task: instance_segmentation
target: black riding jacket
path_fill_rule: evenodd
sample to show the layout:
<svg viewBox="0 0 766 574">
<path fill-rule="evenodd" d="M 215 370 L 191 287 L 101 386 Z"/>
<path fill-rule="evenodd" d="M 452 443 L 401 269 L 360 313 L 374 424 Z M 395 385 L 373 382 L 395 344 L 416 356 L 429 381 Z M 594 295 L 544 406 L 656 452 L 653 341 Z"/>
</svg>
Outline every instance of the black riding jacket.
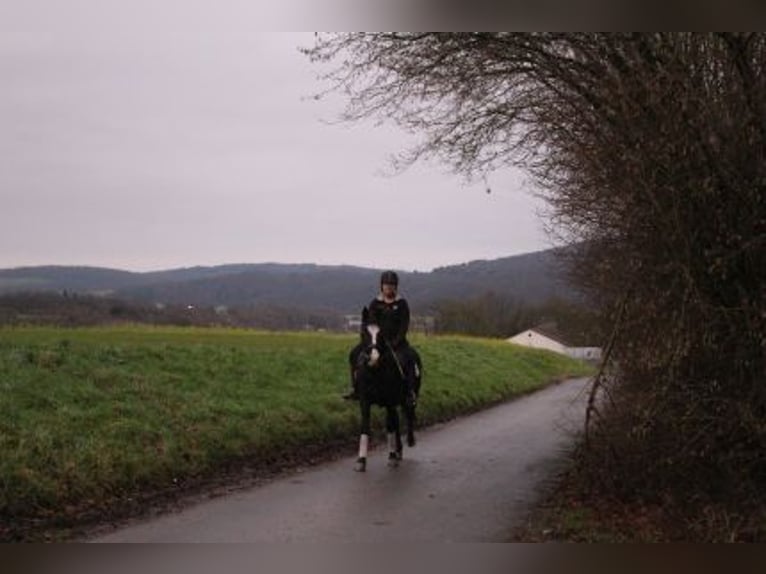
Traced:
<svg viewBox="0 0 766 574">
<path fill-rule="evenodd" d="M 388 303 L 383 300 L 381 295 L 372 300 L 368 307 L 369 311 L 369 322 L 377 324 L 381 329 L 380 334 L 383 340 L 389 343 L 395 349 L 399 349 L 408 346 L 407 335 L 410 319 L 410 311 L 406 299 L 398 297 L 392 302 Z"/>
</svg>

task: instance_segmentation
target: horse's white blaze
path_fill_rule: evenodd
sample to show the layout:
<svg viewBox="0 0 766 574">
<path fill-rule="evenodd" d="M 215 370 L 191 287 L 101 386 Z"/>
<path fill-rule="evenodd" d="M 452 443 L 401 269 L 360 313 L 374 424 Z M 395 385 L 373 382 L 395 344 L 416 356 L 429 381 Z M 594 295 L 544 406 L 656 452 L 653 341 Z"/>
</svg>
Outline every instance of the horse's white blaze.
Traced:
<svg viewBox="0 0 766 574">
<path fill-rule="evenodd" d="M 372 349 L 369 360 L 368 364 L 371 366 L 375 366 L 380 358 L 380 354 L 377 348 L 377 336 L 380 330 L 379 325 L 371 324 L 367 326 L 367 330 L 371 337 L 371 343 Z"/>
<path fill-rule="evenodd" d="M 363 434 L 360 436 L 359 449 L 359 458 L 366 458 L 368 453 L 369 441 L 369 437 L 367 434 Z"/>
<path fill-rule="evenodd" d="M 388 433 L 387 435 L 389 452 L 396 452 L 397 448 L 396 440 L 396 436 L 395 433 Z"/>
</svg>

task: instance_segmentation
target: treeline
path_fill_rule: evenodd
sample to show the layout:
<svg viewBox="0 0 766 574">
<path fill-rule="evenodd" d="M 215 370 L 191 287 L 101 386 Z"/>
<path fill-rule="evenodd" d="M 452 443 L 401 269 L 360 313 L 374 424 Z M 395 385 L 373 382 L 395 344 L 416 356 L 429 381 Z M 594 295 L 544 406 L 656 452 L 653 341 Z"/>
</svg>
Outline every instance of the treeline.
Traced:
<svg viewBox="0 0 766 574">
<path fill-rule="evenodd" d="M 195 306 L 191 305 L 154 305 L 118 299 L 65 292 L 59 293 L 31 293 L 0 296 L 0 325 L 52 325 L 68 327 L 87 326 L 121 323 L 141 323 L 158 325 L 197 326 L 201 327 L 220 326 L 274 330 L 341 330 L 344 326 L 343 319 L 333 310 L 301 309 L 270 305 L 245 306 L 236 308 Z"/>
<path fill-rule="evenodd" d="M 60 293 L 32 293 L 0 296 L 0 325 L 51 325 L 69 327 L 127 323 L 204 327 L 219 326 L 273 330 L 314 330 L 347 331 L 346 319 L 333 310 L 303 309 L 272 305 L 259 305 L 230 308 L 183 305 L 156 305 L 114 298 L 78 294 L 64 291 Z M 475 298 L 456 300 L 443 300 L 424 308 L 425 314 L 434 317 L 433 327 L 425 331 L 441 334 L 462 334 L 487 337 L 505 338 L 541 323 L 555 323 L 559 331 L 572 343 L 586 345 L 599 345 L 602 337 L 595 312 L 567 300 L 553 299 L 542 305 L 526 305 L 509 296 L 489 292 Z"/>
<path fill-rule="evenodd" d="M 555 323 L 559 332 L 571 343 L 584 346 L 597 346 L 601 344 L 603 336 L 597 313 L 583 305 L 560 299 L 552 299 L 541 305 L 526 305 L 510 297 L 493 292 L 489 292 L 477 297 L 463 300 L 443 300 L 432 306 L 435 319 L 435 330 L 439 333 L 450 333 L 501 338 L 507 338 L 537 325 Z"/>
</svg>

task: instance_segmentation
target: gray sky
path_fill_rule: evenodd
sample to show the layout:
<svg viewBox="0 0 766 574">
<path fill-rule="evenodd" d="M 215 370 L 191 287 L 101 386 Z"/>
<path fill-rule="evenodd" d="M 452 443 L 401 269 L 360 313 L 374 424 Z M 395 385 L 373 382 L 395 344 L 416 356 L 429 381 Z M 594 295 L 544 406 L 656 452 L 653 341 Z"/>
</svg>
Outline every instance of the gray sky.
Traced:
<svg viewBox="0 0 766 574">
<path fill-rule="evenodd" d="M 536 212 L 544 207 L 518 172 L 493 175 L 489 195 L 483 182 L 470 186 L 438 164 L 422 164 L 394 177 L 384 175 L 389 155 L 408 147 L 408 137 L 393 126 L 327 124 L 340 110 L 340 99 L 316 102 L 307 97 L 323 87 L 316 78 L 319 71 L 296 48 L 311 45 L 313 34 L 260 32 L 258 15 L 248 2 L 80 0 L 0 0 L 0 267 L 47 264 L 105 266 L 134 270 L 247 262 L 304 262 L 427 271 L 437 266 L 501 257 L 550 247 Z"/>
</svg>

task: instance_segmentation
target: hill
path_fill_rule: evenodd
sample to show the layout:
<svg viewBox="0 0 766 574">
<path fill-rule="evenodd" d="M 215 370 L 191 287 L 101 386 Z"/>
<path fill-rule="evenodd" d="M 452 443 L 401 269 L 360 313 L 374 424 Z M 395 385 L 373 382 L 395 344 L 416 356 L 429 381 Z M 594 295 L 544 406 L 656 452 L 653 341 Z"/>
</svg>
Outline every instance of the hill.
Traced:
<svg viewBox="0 0 766 574">
<path fill-rule="evenodd" d="M 325 266 L 310 264 L 263 263 L 197 267 L 142 273 L 92 267 L 43 266 L 0 270 L 0 294 L 53 291 L 106 296 L 154 304 L 239 307 L 272 306 L 354 313 L 367 303 L 376 290 L 379 270 L 352 266 Z M 489 293 L 501 294 L 524 304 L 539 304 L 553 298 L 574 299 L 573 291 L 564 278 L 555 249 L 491 260 L 484 260 L 438 268 L 430 272 L 400 272 L 403 294 L 422 312 L 441 300 L 470 299 Z"/>
</svg>

